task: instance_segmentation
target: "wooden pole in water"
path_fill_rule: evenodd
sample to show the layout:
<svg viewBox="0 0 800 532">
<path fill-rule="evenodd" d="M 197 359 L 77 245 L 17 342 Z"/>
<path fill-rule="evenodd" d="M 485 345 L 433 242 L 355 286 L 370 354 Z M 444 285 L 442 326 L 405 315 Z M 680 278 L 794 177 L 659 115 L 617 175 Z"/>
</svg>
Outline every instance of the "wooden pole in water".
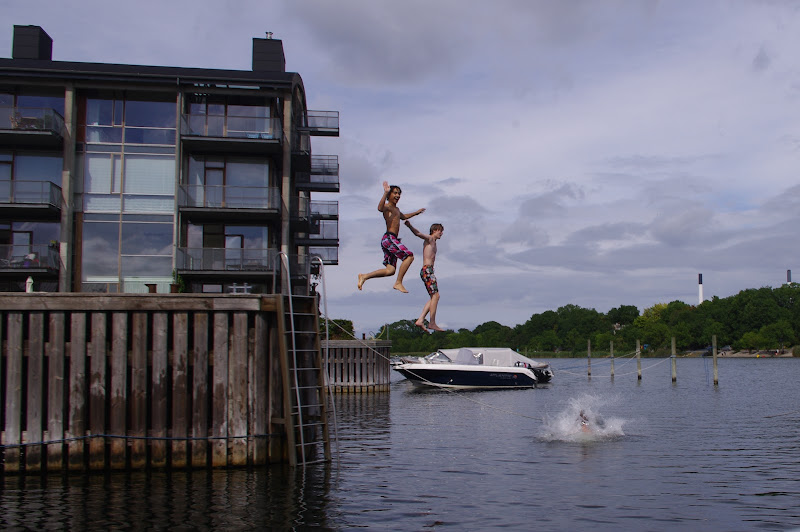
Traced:
<svg viewBox="0 0 800 532">
<path fill-rule="evenodd" d="M 636 350 L 637 368 L 638 380 L 642 379 L 641 365 L 640 352 L 641 354 L 640 344 L 640 340 L 636 339 Z"/>
<path fill-rule="evenodd" d="M 672 337 L 671 342 L 671 360 L 672 378 L 672 382 L 675 383 L 677 379 L 676 364 L 676 342 L 675 337 Z"/>
<path fill-rule="evenodd" d="M 588 377 L 591 377 L 591 341 L 587 339 L 587 350 L 588 370 Z"/>
<path fill-rule="evenodd" d="M 610 366 L 611 370 L 610 373 L 612 380 L 614 377 L 614 346 L 613 342 L 614 341 L 610 342 Z"/>
<path fill-rule="evenodd" d="M 713 367 L 713 373 L 714 385 L 718 385 L 718 376 L 717 353 L 717 339 L 716 335 L 712 335 L 712 345 Z"/>
</svg>

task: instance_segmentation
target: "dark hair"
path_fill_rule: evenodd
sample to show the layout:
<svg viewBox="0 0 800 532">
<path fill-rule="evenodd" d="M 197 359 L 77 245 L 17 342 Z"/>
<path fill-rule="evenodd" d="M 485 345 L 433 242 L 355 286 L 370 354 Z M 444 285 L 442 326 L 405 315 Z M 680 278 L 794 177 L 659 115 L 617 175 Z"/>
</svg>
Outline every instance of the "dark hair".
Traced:
<svg viewBox="0 0 800 532">
<path fill-rule="evenodd" d="M 388 195 L 390 195 L 392 194 L 394 189 L 397 189 L 398 191 L 398 192 L 402 193 L 402 191 L 400 187 L 395 185 L 390 185 Z"/>
<path fill-rule="evenodd" d="M 442 224 L 438 223 L 435 223 L 430 226 L 430 234 L 433 234 L 434 231 L 439 230 L 443 230 L 444 228 Z"/>
</svg>

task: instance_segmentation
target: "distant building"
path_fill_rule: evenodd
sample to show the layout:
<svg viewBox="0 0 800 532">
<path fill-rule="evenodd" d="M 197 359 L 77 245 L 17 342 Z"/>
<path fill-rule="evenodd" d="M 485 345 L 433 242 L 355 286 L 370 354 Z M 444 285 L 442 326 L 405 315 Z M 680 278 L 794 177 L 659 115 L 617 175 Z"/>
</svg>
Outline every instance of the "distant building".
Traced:
<svg viewBox="0 0 800 532">
<path fill-rule="evenodd" d="M 0 291 L 25 291 L 26 280 L 32 276 L 35 291 L 88 292 L 147 292 L 149 284 L 166 293 L 177 278 L 188 292 L 272 292 L 283 252 L 289 259 L 295 293 L 306 293 L 320 257 L 325 264 L 338 264 L 338 201 L 311 201 L 311 192 L 339 193 L 339 172 L 337 155 L 311 155 L 310 136 L 339 136 L 339 112 L 308 110 L 301 76 L 286 70 L 282 41 L 270 38 L 253 38 L 252 71 L 52 61 L 52 39 L 39 26 L 14 26 L 12 59 L 0 58 Z"/>
</svg>

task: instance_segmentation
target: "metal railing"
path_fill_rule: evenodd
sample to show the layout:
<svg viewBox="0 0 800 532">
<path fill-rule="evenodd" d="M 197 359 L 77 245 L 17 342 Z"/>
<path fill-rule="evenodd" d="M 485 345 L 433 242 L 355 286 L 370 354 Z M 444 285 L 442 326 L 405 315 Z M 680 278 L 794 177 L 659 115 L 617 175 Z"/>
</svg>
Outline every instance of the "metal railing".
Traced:
<svg viewBox="0 0 800 532">
<path fill-rule="evenodd" d="M 338 217 L 339 210 L 338 209 L 338 201 L 310 201 L 310 207 L 311 215 L 325 218 L 330 217 Z"/>
<path fill-rule="evenodd" d="M 64 127 L 64 120 L 62 116 L 52 108 L 24 107 L 0 106 L 0 130 L 41 131 L 49 131 L 61 135 Z"/>
<path fill-rule="evenodd" d="M 296 175 L 297 182 L 301 184 L 306 183 L 333 185 L 339 185 L 339 169 L 338 156 L 334 155 L 312 155 L 310 158 L 310 172 L 298 172 Z"/>
<path fill-rule="evenodd" d="M 304 123 L 300 126 L 302 129 L 306 129 L 317 132 L 338 132 L 339 128 L 339 111 L 330 111 L 306 110 Z"/>
<path fill-rule="evenodd" d="M 183 114 L 181 118 L 181 134 L 185 136 L 195 136 L 215 138 L 238 138 L 272 140 L 282 140 L 283 130 L 280 118 L 272 118 L 231 115 Z"/>
<path fill-rule="evenodd" d="M 58 271 L 60 262 L 59 257 L 59 253 L 55 246 L 47 244 L 9 244 L 7 245 L 0 245 L 0 269 L 6 270 L 11 269 L 39 269 L 44 268 Z"/>
<path fill-rule="evenodd" d="M 60 187 L 49 181 L 38 181 L 16 180 L 11 181 L 3 180 L 0 183 L 0 203 L 20 204 L 47 205 L 60 208 L 62 204 L 62 192 Z"/>
<path fill-rule="evenodd" d="M 281 205 L 280 189 L 276 187 L 217 186 L 213 185 L 195 185 L 181 184 L 179 188 L 179 206 L 184 207 L 229 208 L 268 209 L 279 210 Z"/>
<path fill-rule="evenodd" d="M 318 223 L 318 232 L 313 232 L 308 235 L 308 239 L 313 240 L 338 240 L 338 220 L 320 220 Z"/>
<path fill-rule="evenodd" d="M 338 264 L 338 247 L 334 247 L 330 246 L 326 247 L 322 246 L 309 246 L 308 251 L 309 255 L 313 257 L 318 257 L 322 260 L 324 264 Z"/>
<path fill-rule="evenodd" d="M 201 248 L 179 247 L 177 251 L 176 264 L 177 269 L 192 271 L 233 271 L 274 272 L 276 267 L 276 260 L 279 250 L 275 249 L 222 248 Z"/>
</svg>

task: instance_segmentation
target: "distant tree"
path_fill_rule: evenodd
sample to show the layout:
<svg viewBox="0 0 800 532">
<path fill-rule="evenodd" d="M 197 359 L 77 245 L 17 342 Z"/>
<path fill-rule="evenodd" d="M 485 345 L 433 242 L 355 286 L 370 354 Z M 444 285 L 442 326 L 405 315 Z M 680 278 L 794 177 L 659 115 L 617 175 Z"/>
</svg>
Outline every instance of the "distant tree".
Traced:
<svg viewBox="0 0 800 532">
<path fill-rule="evenodd" d="M 326 322 L 328 327 L 328 333 L 331 340 L 350 340 L 355 338 L 355 332 L 352 320 L 338 319 L 333 319 L 329 320 L 324 320 L 320 325 L 320 331 L 324 337 Z"/>
</svg>

